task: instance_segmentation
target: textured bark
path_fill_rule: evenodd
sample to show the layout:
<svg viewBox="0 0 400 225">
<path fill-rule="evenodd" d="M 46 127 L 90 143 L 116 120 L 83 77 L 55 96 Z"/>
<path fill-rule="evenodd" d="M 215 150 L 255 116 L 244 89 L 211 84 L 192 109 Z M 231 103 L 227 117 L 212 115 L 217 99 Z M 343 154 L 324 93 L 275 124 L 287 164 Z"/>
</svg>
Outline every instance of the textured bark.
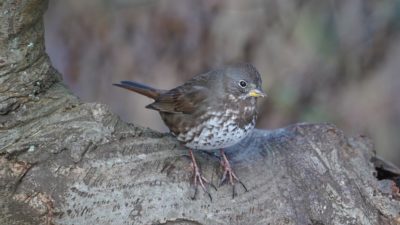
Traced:
<svg viewBox="0 0 400 225">
<path fill-rule="evenodd" d="M 68 91 L 60 82 L 60 76 L 52 67 L 44 50 L 42 17 L 48 2 L 39 0 L 7 0 L 0 3 L 0 203 L 0 224 L 238 224 L 399 224 L 400 203 L 393 183 L 387 180 L 379 181 L 375 178 L 376 172 L 371 160 L 374 156 L 372 144 L 365 137 L 348 138 L 334 126 L 329 124 L 298 124 L 282 129 L 270 131 L 256 130 L 245 140 L 227 151 L 236 171 L 248 188 L 247 193 L 237 185 L 238 196 L 233 199 L 230 185 L 221 186 L 217 191 L 211 189 L 212 201 L 200 190 L 196 200 L 192 200 L 193 189 L 190 185 L 190 162 L 183 147 L 168 135 L 124 123 L 104 105 L 93 103 L 83 103 Z M 205 176 L 216 185 L 221 174 L 216 156 L 198 152 L 197 156 Z"/>
</svg>

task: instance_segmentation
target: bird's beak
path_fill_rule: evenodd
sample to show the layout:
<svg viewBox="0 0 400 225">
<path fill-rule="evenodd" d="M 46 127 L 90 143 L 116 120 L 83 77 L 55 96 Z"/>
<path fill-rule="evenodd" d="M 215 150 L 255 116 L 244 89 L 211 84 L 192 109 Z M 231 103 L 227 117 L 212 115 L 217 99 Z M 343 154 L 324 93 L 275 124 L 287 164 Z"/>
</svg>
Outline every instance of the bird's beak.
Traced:
<svg viewBox="0 0 400 225">
<path fill-rule="evenodd" d="M 255 88 L 256 89 L 252 89 L 248 94 L 249 96 L 254 97 L 266 97 L 267 95 L 266 93 L 259 89 Z"/>
</svg>

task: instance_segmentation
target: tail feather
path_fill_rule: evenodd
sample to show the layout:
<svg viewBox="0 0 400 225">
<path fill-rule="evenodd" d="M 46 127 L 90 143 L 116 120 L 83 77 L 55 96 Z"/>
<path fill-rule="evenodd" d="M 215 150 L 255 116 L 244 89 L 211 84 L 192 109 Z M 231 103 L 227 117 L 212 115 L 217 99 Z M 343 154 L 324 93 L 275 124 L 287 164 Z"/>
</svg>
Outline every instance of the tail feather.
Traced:
<svg viewBox="0 0 400 225">
<path fill-rule="evenodd" d="M 129 81 L 122 81 L 118 84 L 113 84 L 113 85 L 130 90 L 135 92 L 146 96 L 153 99 L 155 99 L 164 91 L 157 89 L 153 88 L 140 83 Z"/>
</svg>

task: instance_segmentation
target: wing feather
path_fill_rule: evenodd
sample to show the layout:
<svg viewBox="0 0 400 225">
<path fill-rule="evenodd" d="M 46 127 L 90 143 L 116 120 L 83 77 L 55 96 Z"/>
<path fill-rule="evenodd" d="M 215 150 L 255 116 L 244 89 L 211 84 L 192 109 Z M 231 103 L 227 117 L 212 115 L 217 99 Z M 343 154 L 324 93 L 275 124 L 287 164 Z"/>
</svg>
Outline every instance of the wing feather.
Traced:
<svg viewBox="0 0 400 225">
<path fill-rule="evenodd" d="M 203 101 L 207 98 L 207 88 L 200 86 L 183 85 L 179 87 L 162 94 L 155 100 L 155 102 L 145 107 L 152 109 L 163 112 L 174 113 L 184 113 L 189 114 L 193 112 L 201 103 Z"/>
</svg>

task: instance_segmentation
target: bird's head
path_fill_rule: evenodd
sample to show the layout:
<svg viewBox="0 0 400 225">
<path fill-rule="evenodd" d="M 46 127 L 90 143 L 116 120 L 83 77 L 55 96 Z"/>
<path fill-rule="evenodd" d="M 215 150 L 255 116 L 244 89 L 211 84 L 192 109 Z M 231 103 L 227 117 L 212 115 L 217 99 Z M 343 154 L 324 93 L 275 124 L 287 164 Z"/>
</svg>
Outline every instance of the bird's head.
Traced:
<svg viewBox="0 0 400 225">
<path fill-rule="evenodd" d="M 262 89 L 262 81 L 259 73 L 253 65 L 249 64 L 238 64 L 232 66 L 226 67 L 224 73 L 226 77 L 225 82 L 226 88 L 229 94 L 231 94 L 237 98 L 241 99 L 245 99 L 263 97 L 267 97 L 266 93 Z"/>
</svg>

